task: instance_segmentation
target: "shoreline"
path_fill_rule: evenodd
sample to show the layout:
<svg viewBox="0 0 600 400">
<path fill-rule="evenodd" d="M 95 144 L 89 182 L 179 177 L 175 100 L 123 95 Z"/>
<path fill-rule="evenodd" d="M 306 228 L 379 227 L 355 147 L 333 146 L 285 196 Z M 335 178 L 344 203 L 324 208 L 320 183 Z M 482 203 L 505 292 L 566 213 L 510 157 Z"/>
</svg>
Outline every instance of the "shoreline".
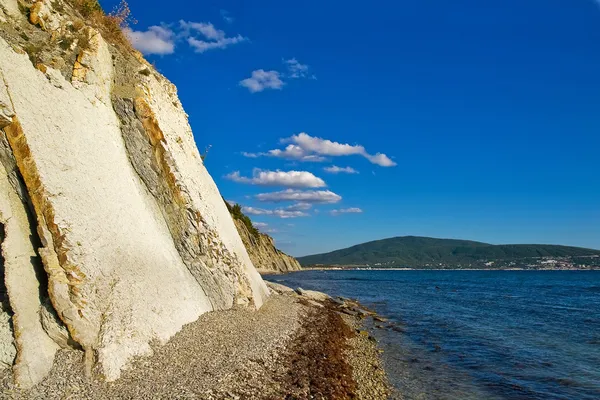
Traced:
<svg viewBox="0 0 600 400">
<path fill-rule="evenodd" d="M 152 355 L 137 358 L 114 382 L 105 382 L 95 369 L 91 378 L 87 378 L 84 371 L 83 352 L 78 350 L 62 350 L 57 353 L 51 373 L 41 382 L 30 390 L 20 390 L 14 386 L 10 370 L 0 371 L 0 397 L 14 400 L 34 398 L 55 399 L 71 398 L 84 399 L 178 398 L 224 399 L 279 399 L 289 397 L 299 399 L 319 398 L 380 400 L 389 398 L 390 388 L 382 364 L 380 350 L 364 324 L 364 317 L 373 314 L 351 300 L 340 301 L 320 292 L 296 290 L 268 282 L 272 295 L 260 310 L 254 311 L 239 307 L 204 314 L 196 321 L 189 324 L 164 344 L 152 344 Z"/>
<path fill-rule="evenodd" d="M 261 273 L 261 275 L 279 275 L 305 271 L 487 271 L 491 272 L 500 271 L 524 271 L 528 272 L 545 271 L 572 271 L 576 272 L 585 271 L 600 271 L 600 268 L 582 269 L 559 269 L 555 268 L 539 269 L 515 268 L 490 269 L 488 268 L 382 268 L 360 267 L 325 267 L 321 268 L 302 268 L 302 270 L 294 271 Z"/>
</svg>

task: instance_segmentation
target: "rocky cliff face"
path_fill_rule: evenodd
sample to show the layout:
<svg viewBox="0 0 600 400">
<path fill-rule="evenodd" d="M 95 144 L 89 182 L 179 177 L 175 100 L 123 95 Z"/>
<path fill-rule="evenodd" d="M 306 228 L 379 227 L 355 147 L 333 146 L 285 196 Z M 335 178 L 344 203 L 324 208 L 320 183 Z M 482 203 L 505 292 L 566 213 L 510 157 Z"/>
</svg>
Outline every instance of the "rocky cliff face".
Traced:
<svg viewBox="0 0 600 400">
<path fill-rule="evenodd" d="M 87 369 L 113 381 L 133 357 L 151 353 L 150 341 L 165 342 L 185 324 L 194 321 L 204 312 L 229 308 L 236 304 L 259 308 L 269 291 L 256 271 L 217 188 L 203 164 L 175 87 L 125 43 L 116 23 L 96 9 L 88 10 L 89 0 L 44 0 L 30 3 L 14 0 L 0 0 L 0 229 L 1 251 L 0 302 L 0 367 L 12 367 L 18 384 L 26 388 L 39 382 L 51 368 L 55 352 L 62 347 L 75 347 L 84 350 Z"/>
<path fill-rule="evenodd" d="M 255 267 L 262 273 L 278 273 L 296 271 L 301 269 L 299 262 L 293 257 L 286 254 L 276 248 L 273 238 L 263 233 L 255 234 L 249 231 L 245 224 L 240 220 L 234 218 L 234 222 L 251 259 Z"/>
</svg>

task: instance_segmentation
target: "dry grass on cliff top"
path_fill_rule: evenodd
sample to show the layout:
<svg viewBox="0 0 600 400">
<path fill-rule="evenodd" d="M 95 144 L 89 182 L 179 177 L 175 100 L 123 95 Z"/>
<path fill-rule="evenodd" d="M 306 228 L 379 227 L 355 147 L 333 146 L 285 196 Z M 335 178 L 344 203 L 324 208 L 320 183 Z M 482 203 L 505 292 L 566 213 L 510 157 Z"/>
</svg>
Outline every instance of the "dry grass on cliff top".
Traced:
<svg viewBox="0 0 600 400">
<path fill-rule="evenodd" d="M 118 48 L 128 50 L 132 50 L 133 48 L 130 42 L 122 30 L 128 27 L 130 23 L 135 23 L 131 16 L 131 11 L 127 2 L 123 0 L 109 13 L 105 13 L 98 1 L 99 0 L 66 0 L 84 19 L 91 26 L 99 30 L 105 40 Z"/>
</svg>

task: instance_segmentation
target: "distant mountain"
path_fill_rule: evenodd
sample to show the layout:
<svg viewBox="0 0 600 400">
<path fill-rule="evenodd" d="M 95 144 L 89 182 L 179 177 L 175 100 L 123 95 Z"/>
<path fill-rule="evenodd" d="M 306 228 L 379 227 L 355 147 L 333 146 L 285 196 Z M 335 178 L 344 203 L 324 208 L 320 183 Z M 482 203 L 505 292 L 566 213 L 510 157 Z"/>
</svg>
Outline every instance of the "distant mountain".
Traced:
<svg viewBox="0 0 600 400">
<path fill-rule="evenodd" d="M 565 268 L 591 265 L 600 267 L 600 250 L 554 245 L 519 244 L 515 245 L 493 245 L 475 241 L 408 236 L 373 241 L 326 253 L 297 258 L 302 266 L 319 265 L 374 266 L 378 264 L 383 267 L 456 267 L 471 268 L 550 267 Z"/>
</svg>

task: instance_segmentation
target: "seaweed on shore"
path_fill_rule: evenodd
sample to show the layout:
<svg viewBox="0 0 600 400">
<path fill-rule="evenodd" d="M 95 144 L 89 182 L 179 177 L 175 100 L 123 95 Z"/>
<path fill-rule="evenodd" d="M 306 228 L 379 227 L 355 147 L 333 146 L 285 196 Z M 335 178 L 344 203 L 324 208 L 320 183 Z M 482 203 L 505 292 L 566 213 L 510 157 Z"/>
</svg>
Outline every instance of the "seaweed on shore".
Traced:
<svg viewBox="0 0 600 400">
<path fill-rule="evenodd" d="M 333 400 L 352 399 L 356 398 L 357 385 L 353 378 L 351 365 L 347 362 L 346 353 L 348 347 L 347 340 L 355 335 L 354 331 L 347 325 L 331 305 L 325 304 L 323 308 L 311 307 L 299 331 L 289 344 L 284 355 L 287 361 L 286 373 L 282 377 L 282 386 L 286 388 L 286 399 L 292 400 L 301 399 L 329 399 Z"/>
</svg>

